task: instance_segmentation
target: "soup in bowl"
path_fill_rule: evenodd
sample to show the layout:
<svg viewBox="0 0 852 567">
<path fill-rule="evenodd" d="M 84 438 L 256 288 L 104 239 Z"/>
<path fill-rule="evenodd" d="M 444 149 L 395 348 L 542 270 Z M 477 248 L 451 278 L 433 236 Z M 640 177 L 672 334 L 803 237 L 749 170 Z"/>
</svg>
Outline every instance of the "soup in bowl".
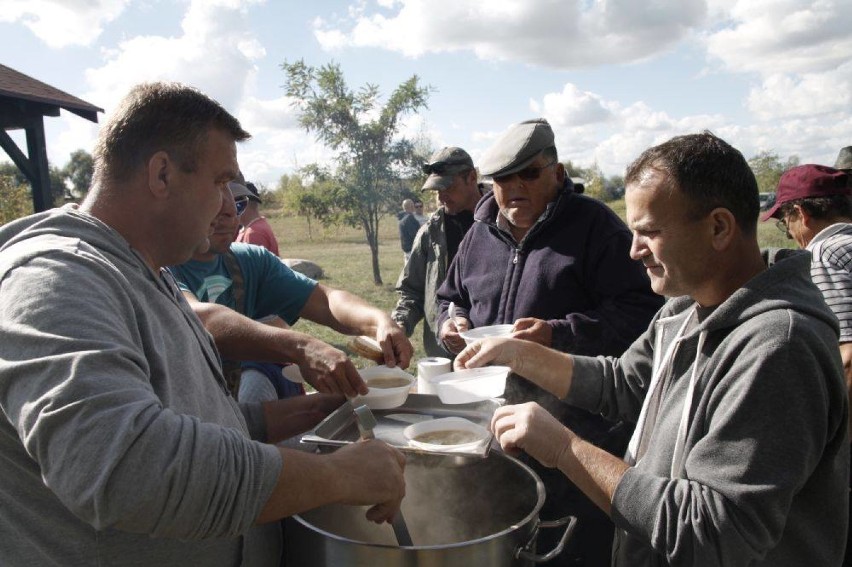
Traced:
<svg viewBox="0 0 852 567">
<path fill-rule="evenodd" d="M 391 368 L 381 365 L 359 370 L 360 375 L 369 389 L 367 394 L 358 396 L 352 400 L 355 406 L 366 405 L 372 410 L 392 409 L 404 404 L 408 397 L 411 387 L 415 380 L 414 376 L 397 367 Z"/>
<path fill-rule="evenodd" d="M 419 422 L 403 429 L 403 434 L 408 442 L 409 446 L 427 451 L 450 452 L 466 452 L 473 451 L 489 443 L 492 437 L 491 432 L 484 427 L 467 419 L 459 417 L 447 417 Z"/>
</svg>

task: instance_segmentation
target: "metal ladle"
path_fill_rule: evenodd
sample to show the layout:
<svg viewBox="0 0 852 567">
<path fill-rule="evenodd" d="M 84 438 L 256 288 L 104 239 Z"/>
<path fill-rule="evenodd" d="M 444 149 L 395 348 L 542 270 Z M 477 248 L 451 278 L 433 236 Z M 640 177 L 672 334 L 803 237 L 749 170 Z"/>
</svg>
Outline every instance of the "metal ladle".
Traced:
<svg viewBox="0 0 852 567">
<path fill-rule="evenodd" d="M 365 405 L 354 408 L 357 425 L 362 439 L 376 439 L 373 430 L 377 423 L 372 411 Z M 393 518 L 391 524 L 399 546 L 404 547 L 411 547 L 413 545 L 409 531 L 400 508 Z"/>
</svg>

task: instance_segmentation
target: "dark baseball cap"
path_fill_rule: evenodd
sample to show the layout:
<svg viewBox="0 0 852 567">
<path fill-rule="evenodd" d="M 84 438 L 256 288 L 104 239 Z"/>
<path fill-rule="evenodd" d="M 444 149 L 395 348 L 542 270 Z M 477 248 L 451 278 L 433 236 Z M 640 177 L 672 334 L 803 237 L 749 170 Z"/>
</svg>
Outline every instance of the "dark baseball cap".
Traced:
<svg viewBox="0 0 852 567">
<path fill-rule="evenodd" d="M 811 164 L 806 164 L 788 170 L 781 177 L 777 186 L 775 204 L 760 217 L 762 222 L 778 216 L 780 207 L 787 203 L 801 199 L 808 198 L 830 197 L 836 195 L 849 195 L 852 191 L 849 173 L 826 166 Z"/>
<path fill-rule="evenodd" d="M 429 174 L 423 186 L 423 190 L 439 190 L 446 189 L 452 184 L 454 175 L 474 169 L 472 158 L 466 151 L 458 147 L 444 147 L 431 155 L 429 162 L 422 166 L 424 173 Z"/>
<path fill-rule="evenodd" d="M 485 153 L 480 162 L 480 175 L 490 177 L 498 177 L 510 175 L 526 168 L 542 151 L 555 145 L 553 131 L 547 120 L 540 118 L 525 121 L 510 126 Z"/>
<path fill-rule="evenodd" d="M 246 182 L 245 185 L 249 192 L 250 192 L 249 199 L 257 202 L 258 203 L 263 203 L 259 196 L 259 192 L 255 185 L 251 182 Z"/>
</svg>

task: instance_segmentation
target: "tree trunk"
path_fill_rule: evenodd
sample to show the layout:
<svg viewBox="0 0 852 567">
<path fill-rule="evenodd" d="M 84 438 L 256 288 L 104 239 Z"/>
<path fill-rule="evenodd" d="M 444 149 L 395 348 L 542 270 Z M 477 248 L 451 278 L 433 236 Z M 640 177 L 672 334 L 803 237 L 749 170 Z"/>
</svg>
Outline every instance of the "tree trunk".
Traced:
<svg viewBox="0 0 852 567">
<path fill-rule="evenodd" d="M 362 223 L 364 228 L 368 244 L 370 248 L 372 265 L 373 271 L 374 283 L 377 287 L 383 285 L 379 265 L 378 227 L 377 223 L 372 223 L 366 219 L 362 219 Z"/>
</svg>

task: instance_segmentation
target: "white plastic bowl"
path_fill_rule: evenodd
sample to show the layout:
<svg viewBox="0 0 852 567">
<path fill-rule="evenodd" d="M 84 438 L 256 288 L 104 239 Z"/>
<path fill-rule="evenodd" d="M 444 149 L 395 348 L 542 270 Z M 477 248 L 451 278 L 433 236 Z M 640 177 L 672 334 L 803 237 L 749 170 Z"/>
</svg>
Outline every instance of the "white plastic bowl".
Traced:
<svg viewBox="0 0 852 567">
<path fill-rule="evenodd" d="M 492 337 L 510 337 L 512 333 L 513 324 L 500 324 L 474 328 L 467 331 L 460 332 L 459 334 L 465 341 L 468 345 L 481 339 Z"/>
<path fill-rule="evenodd" d="M 353 400 L 353 406 L 366 405 L 372 410 L 381 410 L 395 408 L 405 403 L 415 380 L 414 376 L 397 367 L 390 368 L 384 365 L 380 365 L 358 370 L 362 378 L 366 383 L 369 389 L 368 394 L 356 396 Z M 406 382 L 404 386 L 385 388 L 370 387 L 370 381 L 382 377 L 404 378 Z"/>
<path fill-rule="evenodd" d="M 450 452 L 467 452 L 474 451 L 489 442 L 492 436 L 489 430 L 464 418 L 456 417 L 447 417 L 432 420 L 424 421 L 408 426 L 403 430 L 403 434 L 411 447 L 429 451 Z M 429 433 L 434 433 L 440 431 L 462 431 L 474 435 L 476 440 L 457 444 L 432 443 L 415 440 L 419 436 Z"/>
<path fill-rule="evenodd" d="M 434 384 L 436 392 L 443 404 L 456 404 L 469 403 L 502 396 L 505 392 L 506 380 L 511 369 L 507 366 L 488 366 L 478 368 L 461 370 L 440 375 L 434 378 Z"/>
</svg>

